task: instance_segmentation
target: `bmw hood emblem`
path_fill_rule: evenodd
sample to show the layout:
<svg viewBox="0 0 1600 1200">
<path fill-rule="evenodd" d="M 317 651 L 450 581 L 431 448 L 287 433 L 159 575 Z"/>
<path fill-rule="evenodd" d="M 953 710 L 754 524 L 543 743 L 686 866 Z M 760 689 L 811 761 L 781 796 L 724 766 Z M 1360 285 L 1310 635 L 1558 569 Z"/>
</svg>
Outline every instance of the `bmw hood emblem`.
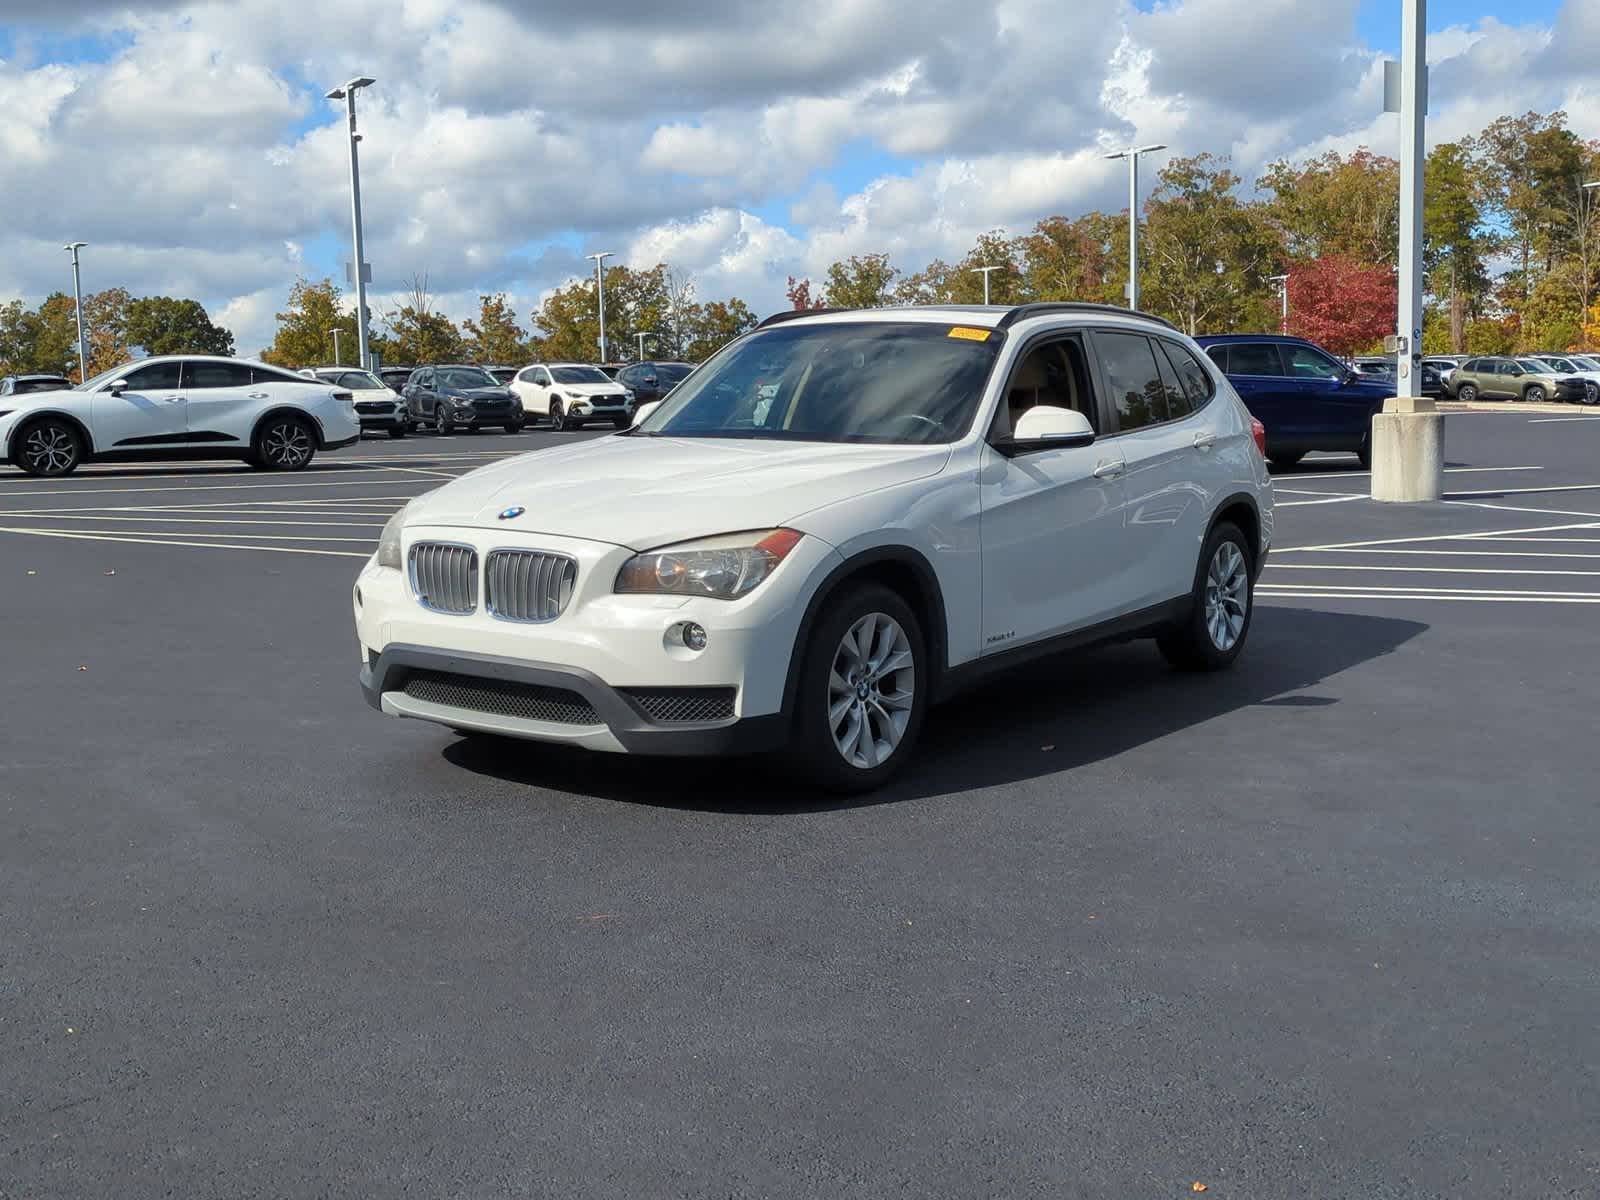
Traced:
<svg viewBox="0 0 1600 1200">
<path fill-rule="evenodd" d="M 498 515 L 498 519 L 503 521 L 517 518 L 524 514 L 526 510 L 521 506 L 514 506 L 501 511 Z"/>
</svg>

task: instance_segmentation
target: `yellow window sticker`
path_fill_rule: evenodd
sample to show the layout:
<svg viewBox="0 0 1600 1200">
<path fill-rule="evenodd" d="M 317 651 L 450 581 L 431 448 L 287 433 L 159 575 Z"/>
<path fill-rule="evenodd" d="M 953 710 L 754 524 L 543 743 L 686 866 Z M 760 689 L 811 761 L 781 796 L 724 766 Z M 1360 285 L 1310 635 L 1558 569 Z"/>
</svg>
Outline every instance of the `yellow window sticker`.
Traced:
<svg viewBox="0 0 1600 1200">
<path fill-rule="evenodd" d="M 987 329 L 956 326 L 949 330 L 948 337 L 976 341 L 987 341 L 992 331 Z"/>
</svg>

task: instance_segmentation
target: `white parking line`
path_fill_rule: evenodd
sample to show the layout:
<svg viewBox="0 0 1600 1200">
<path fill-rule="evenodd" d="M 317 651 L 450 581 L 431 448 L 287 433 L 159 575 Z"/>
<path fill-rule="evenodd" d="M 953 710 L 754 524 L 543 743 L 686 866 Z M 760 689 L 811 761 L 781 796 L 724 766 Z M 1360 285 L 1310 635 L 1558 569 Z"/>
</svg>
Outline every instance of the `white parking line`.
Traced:
<svg viewBox="0 0 1600 1200">
<path fill-rule="evenodd" d="M 0 533 L 11 533 L 60 539 L 139 544 L 167 545 L 209 549 L 258 551 L 356 558 L 363 559 L 370 557 L 370 552 L 313 549 L 308 547 L 244 545 L 163 538 L 141 537 L 89 533 L 81 531 L 57 531 L 0 527 Z M 370 539 L 360 539 L 370 545 Z"/>
<path fill-rule="evenodd" d="M 69 489 L 40 488 L 29 491 L 0 487 L 0 497 L 7 495 L 105 495 L 139 493 L 183 494 L 216 490 L 285 490 L 293 488 L 374 487 L 376 483 L 369 478 L 362 479 L 301 482 L 284 482 L 249 484 L 207 484 L 187 486 Z M 376 486 L 384 486 L 381 481 Z M 388 481 L 391 485 L 397 481 Z"/>
<path fill-rule="evenodd" d="M 1442 595 L 1546 597 L 1580 598 L 1600 602 L 1600 593 L 1571 590 L 1537 590 L 1486 588 L 1448 588 L 1429 585 L 1401 586 L 1272 583 L 1269 590 L 1285 594 L 1303 591 L 1314 591 L 1330 593 L 1345 593 L 1354 592 L 1384 594 L 1408 594 L 1425 593 Z"/>
<path fill-rule="evenodd" d="M 1340 549 L 1359 549 L 1382 546 L 1417 544 L 1444 541 L 1476 540 L 1521 534 L 1553 532 L 1586 529 L 1600 529 L 1600 516 L 1592 521 L 1584 523 L 1574 523 L 1504 530 L 1438 535 L 1404 537 L 1297 547 L 1271 547 L 1272 555 L 1288 553 L 1304 553 Z"/>
<path fill-rule="evenodd" d="M 1588 490 L 1589 491 L 1600 490 L 1600 484 L 1587 484 L 1583 485 L 1563 485 L 1531 488 L 1499 489 L 1484 491 L 1448 493 L 1444 494 L 1443 500 L 1466 500 L 1514 495 L 1551 493 Z"/>
<path fill-rule="evenodd" d="M 195 525 L 259 525 L 289 528 L 328 527 L 351 529 L 365 528 L 382 530 L 382 522 L 362 523 L 343 521 L 285 521 L 266 519 L 226 519 L 172 516 L 137 516 L 91 512 L 78 513 L 60 513 L 48 514 L 51 521 L 70 520 L 143 523 L 161 523 Z M 0 512 L 0 516 L 15 516 L 20 514 Z"/>
<path fill-rule="evenodd" d="M 1370 477 L 1371 471 L 1357 471 L 1335 472 L 1313 474 L 1309 473 L 1290 472 L 1274 476 L 1274 480 L 1352 479 Z M 1444 468 L 1446 474 L 1520 472 L 1545 470 L 1543 466 L 1534 465 L 1530 466 Z"/>
<path fill-rule="evenodd" d="M 1371 499 L 1365 494 L 1356 494 L 1354 495 L 1339 495 L 1317 500 L 1285 501 L 1274 504 L 1274 508 L 1287 508 L 1291 507 L 1342 503 Z"/>
<path fill-rule="evenodd" d="M 1395 593 L 1305 591 L 1276 591 L 1263 588 L 1254 593 L 1261 599 L 1307 600 L 1311 599 L 1448 602 L 1452 601 L 1506 603 L 1581 604 L 1600 604 L 1600 595 L 1585 598 L 1576 596 L 1538 596 L 1444 594 L 1426 591 Z"/>
<path fill-rule="evenodd" d="M 1500 511 L 1548 514 L 1546 515 L 1588 516 L 1600 520 L 1600 513 L 1591 513 L 1585 510 L 1564 510 L 1512 505 L 1495 504 L 1482 501 L 1450 501 L 1454 505 Z"/>
<path fill-rule="evenodd" d="M 1269 571 L 1301 570 L 1306 571 L 1384 572 L 1409 574 L 1418 573 L 1446 573 L 1476 575 L 1511 575 L 1600 577 L 1600 570 L 1543 569 L 1533 568 L 1495 568 L 1411 566 L 1371 564 L 1349 565 L 1294 563 L 1274 563 L 1269 561 L 1263 569 Z"/>
<path fill-rule="evenodd" d="M 1590 416 L 1579 416 L 1533 419 L 1527 422 L 1531 424 L 1554 423 L 1600 420 L 1600 413 Z"/>
<path fill-rule="evenodd" d="M 1431 549 L 1427 550 L 1378 548 L 1380 549 L 1340 549 L 1324 551 L 1330 554 L 1363 555 L 1388 555 L 1449 556 L 1477 558 L 1507 557 L 1518 558 L 1595 559 L 1600 559 L 1599 553 L 1492 551 Z M 1600 540 L 1592 539 L 1504 539 L 1508 541 L 1538 541 L 1542 540 L 1586 542 L 1600 546 Z M 1482 539 L 1488 541 L 1496 539 Z"/>
</svg>

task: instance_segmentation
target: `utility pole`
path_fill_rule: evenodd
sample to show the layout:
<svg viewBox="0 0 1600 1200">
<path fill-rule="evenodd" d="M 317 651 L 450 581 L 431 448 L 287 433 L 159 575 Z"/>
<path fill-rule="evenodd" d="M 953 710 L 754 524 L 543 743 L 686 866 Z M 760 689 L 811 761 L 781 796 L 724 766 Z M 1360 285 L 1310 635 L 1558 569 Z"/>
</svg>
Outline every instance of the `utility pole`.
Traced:
<svg viewBox="0 0 1600 1200">
<path fill-rule="evenodd" d="M 600 364 L 607 362 L 607 345 L 605 327 L 605 313 L 603 267 L 603 262 L 606 257 L 614 256 L 614 252 L 600 252 L 585 256 L 596 261 L 596 271 L 598 302 Z"/>
<path fill-rule="evenodd" d="M 63 247 L 71 254 L 74 283 L 74 293 L 80 367 L 80 384 L 89 379 L 81 291 L 79 250 L 88 244 L 83 241 L 73 241 Z"/>
<path fill-rule="evenodd" d="M 352 273 L 356 294 L 357 307 L 358 367 L 369 368 L 369 351 L 366 286 L 370 277 L 370 268 L 365 260 L 359 176 L 358 147 L 361 137 L 357 131 L 356 92 L 375 83 L 372 77 L 358 77 L 327 93 L 327 99 L 344 99 L 348 121 L 350 183 L 352 207 L 354 259 Z"/>
<path fill-rule="evenodd" d="M 1281 300 L 1281 317 L 1280 332 L 1283 336 L 1288 334 L 1288 326 L 1289 304 L 1287 290 L 1287 284 L 1291 276 L 1287 274 L 1269 277 L 1268 281 L 1278 283 L 1280 288 Z"/>
<path fill-rule="evenodd" d="M 1003 269 L 1003 265 L 983 266 L 973 268 L 969 270 L 983 275 L 983 304 L 987 307 L 990 303 L 990 276 L 992 272 Z"/>
<path fill-rule="evenodd" d="M 1400 163 L 1399 294 L 1396 335 L 1390 340 L 1398 361 L 1396 394 L 1373 419 L 1370 437 L 1373 500 L 1396 502 L 1437 501 L 1442 494 L 1443 418 L 1433 401 L 1421 394 L 1423 275 L 1423 216 L 1427 87 L 1426 50 L 1426 0 L 1403 0 L 1403 22 L 1398 80 L 1401 145 Z"/>
<path fill-rule="evenodd" d="M 1127 159 L 1129 163 L 1129 278 L 1127 293 L 1130 310 L 1136 310 L 1139 306 L 1138 272 L 1139 268 L 1139 200 L 1138 161 L 1140 156 L 1166 149 L 1166 144 L 1153 144 L 1105 154 L 1107 160 Z"/>
<path fill-rule="evenodd" d="M 1582 264 L 1582 293 L 1580 301 L 1579 326 L 1580 349 L 1588 349 L 1588 339 L 1585 331 L 1588 325 L 1589 295 L 1589 270 L 1590 262 L 1589 245 L 1591 228 L 1594 217 L 1594 204 L 1592 198 L 1600 189 L 1600 180 L 1579 183 L 1579 227 Z"/>
</svg>

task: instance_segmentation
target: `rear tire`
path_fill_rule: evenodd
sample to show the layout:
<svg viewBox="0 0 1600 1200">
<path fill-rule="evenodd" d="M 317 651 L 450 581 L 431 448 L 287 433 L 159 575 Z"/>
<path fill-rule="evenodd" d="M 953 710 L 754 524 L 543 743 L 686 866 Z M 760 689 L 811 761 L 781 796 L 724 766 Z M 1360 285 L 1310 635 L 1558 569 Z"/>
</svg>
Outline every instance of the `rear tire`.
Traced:
<svg viewBox="0 0 1600 1200">
<path fill-rule="evenodd" d="M 1532 385 L 1525 390 L 1522 398 L 1527 402 L 1532 403 L 1542 403 L 1548 398 L 1545 389 L 1539 385 Z"/>
<path fill-rule="evenodd" d="M 1370 470 L 1372 465 L 1372 457 L 1370 433 L 1362 439 L 1356 450 L 1356 455 L 1363 470 Z"/>
<path fill-rule="evenodd" d="M 840 794 L 859 794 L 884 786 L 910 760 L 925 716 L 932 682 L 923 634 L 914 612 L 899 594 L 879 584 L 865 583 L 847 588 L 828 602 L 804 649 L 798 686 L 795 736 L 790 752 L 796 767 L 825 790 Z"/>
<path fill-rule="evenodd" d="M 316 435 L 306 418 L 286 414 L 270 417 L 260 425 L 252 442 L 251 464 L 259 469 L 275 471 L 293 472 L 305 469 L 314 458 L 316 447 Z"/>
<path fill-rule="evenodd" d="M 388 436 L 392 439 L 403 439 L 407 434 L 407 430 L 405 426 L 392 427 L 388 431 Z"/>
<path fill-rule="evenodd" d="M 563 406 L 559 401 L 553 401 L 550 407 L 549 416 L 552 432 L 562 432 L 566 430 L 567 424 Z"/>
<path fill-rule="evenodd" d="M 1456 400 L 1469 403 L 1477 399 L 1478 392 L 1475 386 L 1471 384 L 1463 384 L 1456 390 Z"/>
<path fill-rule="evenodd" d="M 524 427 L 523 422 L 513 422 L 506 424 L 503 428 L 505 433 L 510 434 L 520 434 Z"/>
<path fill-rule="evenodd" d="M 55 417 L 46 417 L 25 426 L 15 438 L 14 462 L 26 474 L 37 477 L 58 477 L 72 473 L 82 462 L 84 455 L 83 439 L 71 422 Z"/>
<path fill-rule="evenodd" d="M 1218 524 L 1207 538 L 1197 567 L 1189 615 L 1180 623 L 1156 637 L 1159 651 L 1174 668 L 1189 671 L 1213 671 L 1231 667 L 1247 641 L 1253 617 L 1254 560 L 1252 548 L 1242 531 L 1229 521 Z"/>
<path fill-rule="evenodd" d="M 615 429 L 620 430 L 628 429 L 632 423 L 627 417 L 615 417 L 612 422 Z"/>
</svg>

